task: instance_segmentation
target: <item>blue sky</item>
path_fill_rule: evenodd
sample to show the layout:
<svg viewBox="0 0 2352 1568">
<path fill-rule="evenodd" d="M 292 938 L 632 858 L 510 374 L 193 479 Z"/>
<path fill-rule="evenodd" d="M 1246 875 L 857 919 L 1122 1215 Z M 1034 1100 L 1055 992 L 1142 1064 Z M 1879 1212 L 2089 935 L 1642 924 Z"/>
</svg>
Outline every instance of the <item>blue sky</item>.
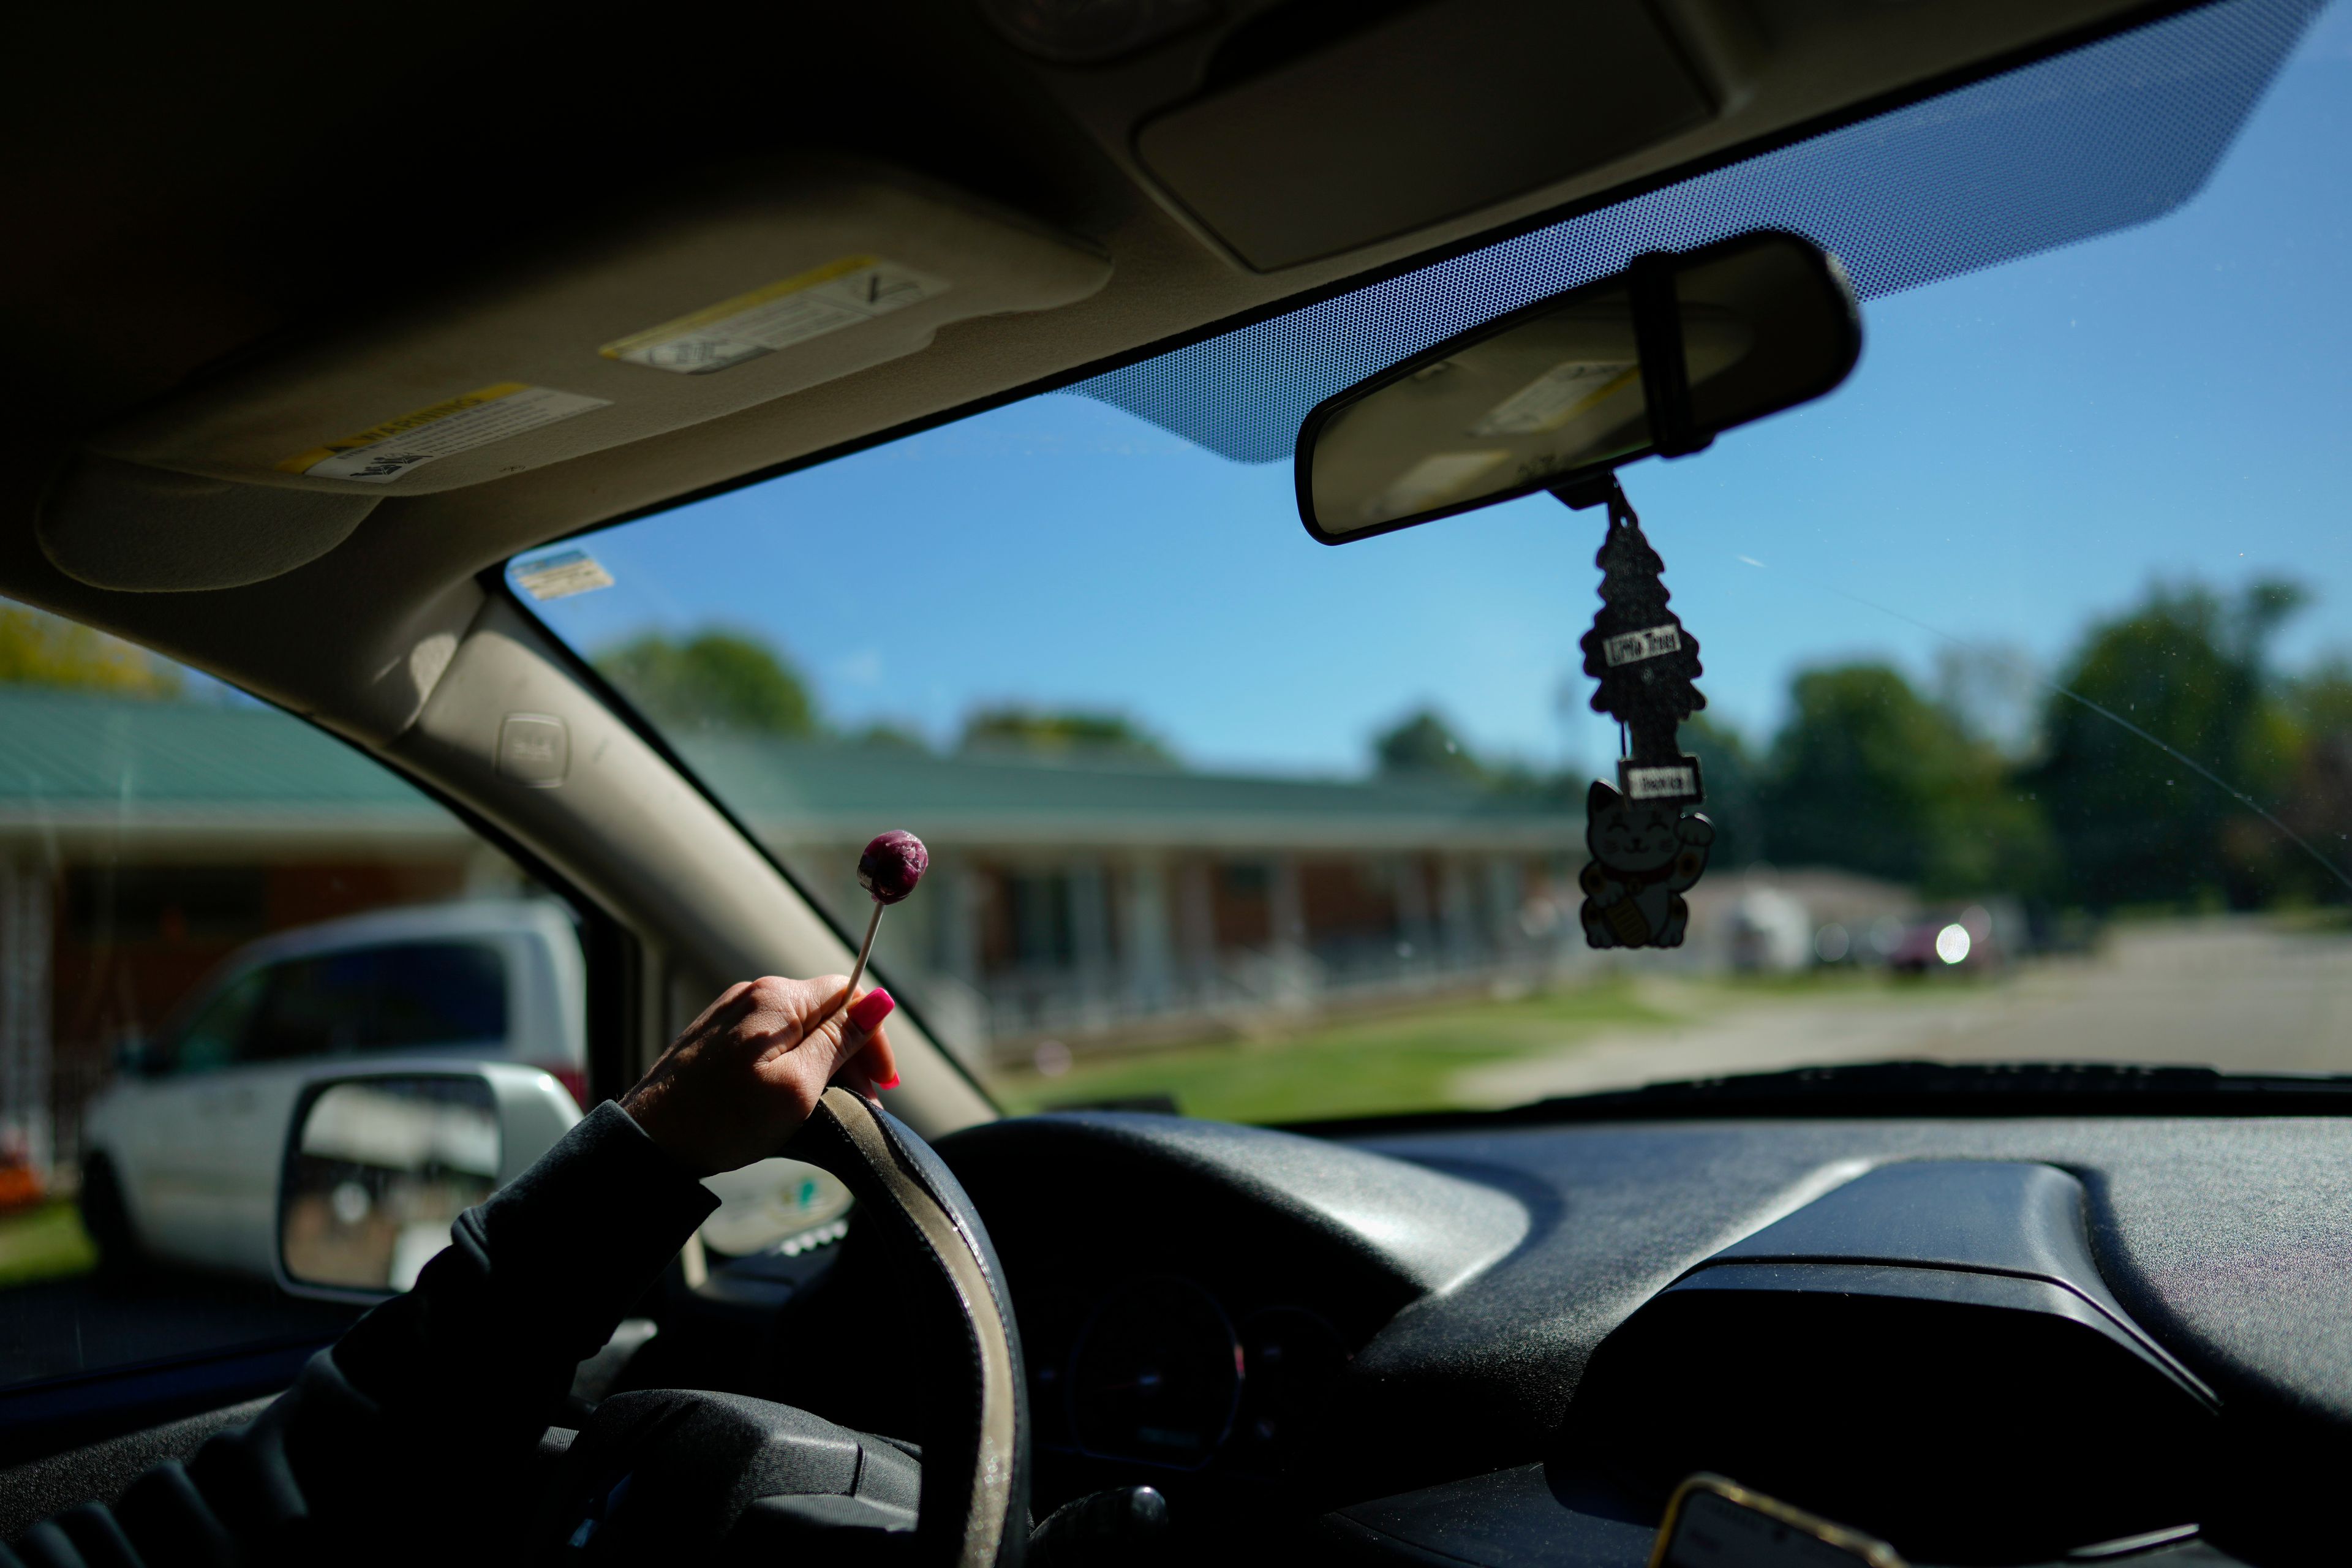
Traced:
<svg viewBox="0 0 2352 1568">
<path fill-rule="evenodd" d="M 1945 637 L 2054 670 L 2089 620 L 2125 607 L 2158 579 L 2231 588 L 2262 575 L 2294 575 L 2317 595 L 2280 645 L 2291 667 L 2352 644 L 2352 8 L 2339 2 L 2307 37 L 2202 194 L 2158 223 L 1867 305 L 1863 364 L 1830 399 L 1726 437 L 1699 457 L 1628 468 L 1624 483 L 1664 558 L 1676 610 L 1702 642 L 1711 713 L 1760 738 L 1780 718 L 1796 668 L 1851 658 L 1890 658 L 1927 682 Z M 1593 608 L 1599 518 L 1539 498 L 1332 550 L 1308 541 L 1296 520 L 1288 465 L 1237 466 L 1098 402 L 1050 395 L 590 539 L 616 586 L 541 607 L 555 629 L 589 649 L 640 628 L 722 623 L 769 637 L 809 676 L 835 722 L 895 720 L 945 740 L 974 704 L 1009 700 L 1129 711 L 1202 765 L 1343 773 L 1361 768 L 1370 734 L 1415 704 L 1435 703 L 1481 748 L 1550 764 L 1613 755 L 1614 728 L 1559 703 Z"/>
</svg>

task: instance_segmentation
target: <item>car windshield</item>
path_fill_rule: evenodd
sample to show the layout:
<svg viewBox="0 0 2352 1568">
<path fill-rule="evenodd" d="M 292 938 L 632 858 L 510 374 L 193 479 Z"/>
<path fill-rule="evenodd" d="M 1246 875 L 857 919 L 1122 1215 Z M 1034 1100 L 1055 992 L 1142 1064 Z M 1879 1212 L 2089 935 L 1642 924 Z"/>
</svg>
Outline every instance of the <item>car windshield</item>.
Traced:
<svg viewBox="0 0 2352 1568">
<path fill-rule="evenodd" d="M 2352 556 L 2344 548 L 2352 322 L 2340 279 L 2352 189 L 2352 23 L 2242 3 L 2192 15 L 1475 255 L 1127 367 L 523 555 L 509 564 L 516 595 L 628 700 L 853 940 L 870 909 L 852 873 L 860 844 L 887 827 L 926 838 L 936 869 L 881 927 L 878 972 L 1011 1107 L 1127 1101 L 1257 1121 L 1517 1102 L 1644 1082 L 1845 1061 L 2116 1060 L 2293 1072 L 2352 1072 Z M 1311 403 L 1461 327 L 1615 267 L 1633 249 L 1770 225 L 1807 232 L 1843 258 L 1865 294 L 1864 360 L 1842 390 L 1682 458 L 1622 471 L 1683 624 L 1703 645 L 1705 709 L 1681 732 L 1703 764 L 1715 838 L 1678 948 L 1595 949 L 1582 887 L 1589 782 L 1613 773 L 1618 726 L 1591 709 L 1579 644 L 1598 607 L 1600 517 L 1539 496 L 1332 550 L 1298 526 L 1288 443 Z M 2190 31 L 2228 18 L 2277 47 L 2224 69 Z M 1874 231 L 1838 195 L 1901 185 Z M 1706 201 L 1706 232 L 1671 228 Z M 2033 183 L 2071 158 L 2070 187 Z"/>
</svg>

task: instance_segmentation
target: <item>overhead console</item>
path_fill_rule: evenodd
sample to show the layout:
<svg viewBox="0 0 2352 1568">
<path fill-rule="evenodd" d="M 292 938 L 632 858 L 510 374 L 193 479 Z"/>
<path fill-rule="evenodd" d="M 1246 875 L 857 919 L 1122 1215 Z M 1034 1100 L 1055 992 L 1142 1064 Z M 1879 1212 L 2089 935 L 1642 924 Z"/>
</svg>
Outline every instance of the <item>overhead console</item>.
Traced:
<svg viewBox="0 0 2352 1568">
<path fill-rule="evenodd" d="M 1713 121 L 1726 98 L 1741 92 L 1714 49 L 1644 0 L 1599 0 L 1570 6 L 1541 0 L 1141 0 L 1116 6 L 1050 6 L 1022 0 L 981 0 L 982 9 L 1112 156 L 1215 249 L 1250 271 L 1272 272 L 1361 249 L 1576 179 Z"/>
<path fill-rule="evenodd" d="M 1652 7 L 1637 0 L 1606 0 L 1570 6 L 1549 0 L 1482 0 L 1469 6 L 1407 8 L 1364 5 L 1378 24 L 1308 48 L 1307 6 L 1265 13 L 1226 35 L 1208 62 L 1202 92 L 1144 122 L 1135 134 L 1135 154 L 1151 177 L 1255 270 L 1271 271 L 1403 234 L 1600 166 L 1712 118 L 1714 102 Z"/>
<path fill-rule="evenodd" d="M 1889 6 L 1876 0 L 1131 0 L 1095 5 L 974 0 L 1033 78 L 1126 174 L 1230 264 L 1260 274 L 1450 242 L 1724 152 L 2121 14 L 2115 0 L 1990 0 L 1970 6 Z"/>
</svg>

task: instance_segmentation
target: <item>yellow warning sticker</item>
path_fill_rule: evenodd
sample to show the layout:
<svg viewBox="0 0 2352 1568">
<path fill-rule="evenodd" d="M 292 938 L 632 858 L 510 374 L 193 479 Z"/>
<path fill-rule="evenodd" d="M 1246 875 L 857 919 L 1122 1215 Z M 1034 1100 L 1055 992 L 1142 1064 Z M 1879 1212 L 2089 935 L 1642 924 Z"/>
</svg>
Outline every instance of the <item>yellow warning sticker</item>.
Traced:
<svg viewBox="0 0 2352 1568">
<path fill-rule="evenodd" d="M 607 400 L 511 382 L 492 384 L 404 415 L 278 463 L 280 471 L 378 484 L 390 484 L 415 468 L 437 458 L 467 451 L 608 405 Z"/>
<path fill-rule="evenodd" d="M 598 351 L 604 357 L 684 374 L 709 374 L 866 321 L 943 293 L 950 285 L 937 277 L 870 255 L 850 256 L 606 344 Z"/>
</svg>

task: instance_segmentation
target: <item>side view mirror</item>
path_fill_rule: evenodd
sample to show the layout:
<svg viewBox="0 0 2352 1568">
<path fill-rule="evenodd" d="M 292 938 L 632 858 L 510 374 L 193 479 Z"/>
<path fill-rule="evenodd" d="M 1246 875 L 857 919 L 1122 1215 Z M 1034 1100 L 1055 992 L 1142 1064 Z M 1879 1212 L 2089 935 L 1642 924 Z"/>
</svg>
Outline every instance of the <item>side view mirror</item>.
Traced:
<svg viewBox="0 0 2352 1568">
<path fill-rule="evenodd" d="M 371 1302 L 408 1289 L 428 1259 L 448 1244 L 454 1219 L 528 1168 L 581 1119 L 580 1109 L 558 1079 L 536 1068 L 495 1063 L 471 1065 L 462 1070 L 405 1069 L 320 1077 L 306 1086 L 294 1110 L 282 1167 L 278 1210 L 278 1278 L 282 1289 L 306 1297 Z"/>
<path fill-rule="evenodd" d="M 1761 230 L 1681 254 L 1643 255 L 1626 270 L 1531 305 L 1450 338 L 1317 405 L 1302 425 L 1295 466 L 1301 520 L 1318 542 L 1334 544 L 1392 531 L 1544 489 L 1570 489 L 1646 456 L 1681 456 L 1705 448 L 1717 433 L 1822 395 L 1841 384 L 1859 359 L 1860 307 L 1836 258 L 1795 234 Z"/>
</svg>

